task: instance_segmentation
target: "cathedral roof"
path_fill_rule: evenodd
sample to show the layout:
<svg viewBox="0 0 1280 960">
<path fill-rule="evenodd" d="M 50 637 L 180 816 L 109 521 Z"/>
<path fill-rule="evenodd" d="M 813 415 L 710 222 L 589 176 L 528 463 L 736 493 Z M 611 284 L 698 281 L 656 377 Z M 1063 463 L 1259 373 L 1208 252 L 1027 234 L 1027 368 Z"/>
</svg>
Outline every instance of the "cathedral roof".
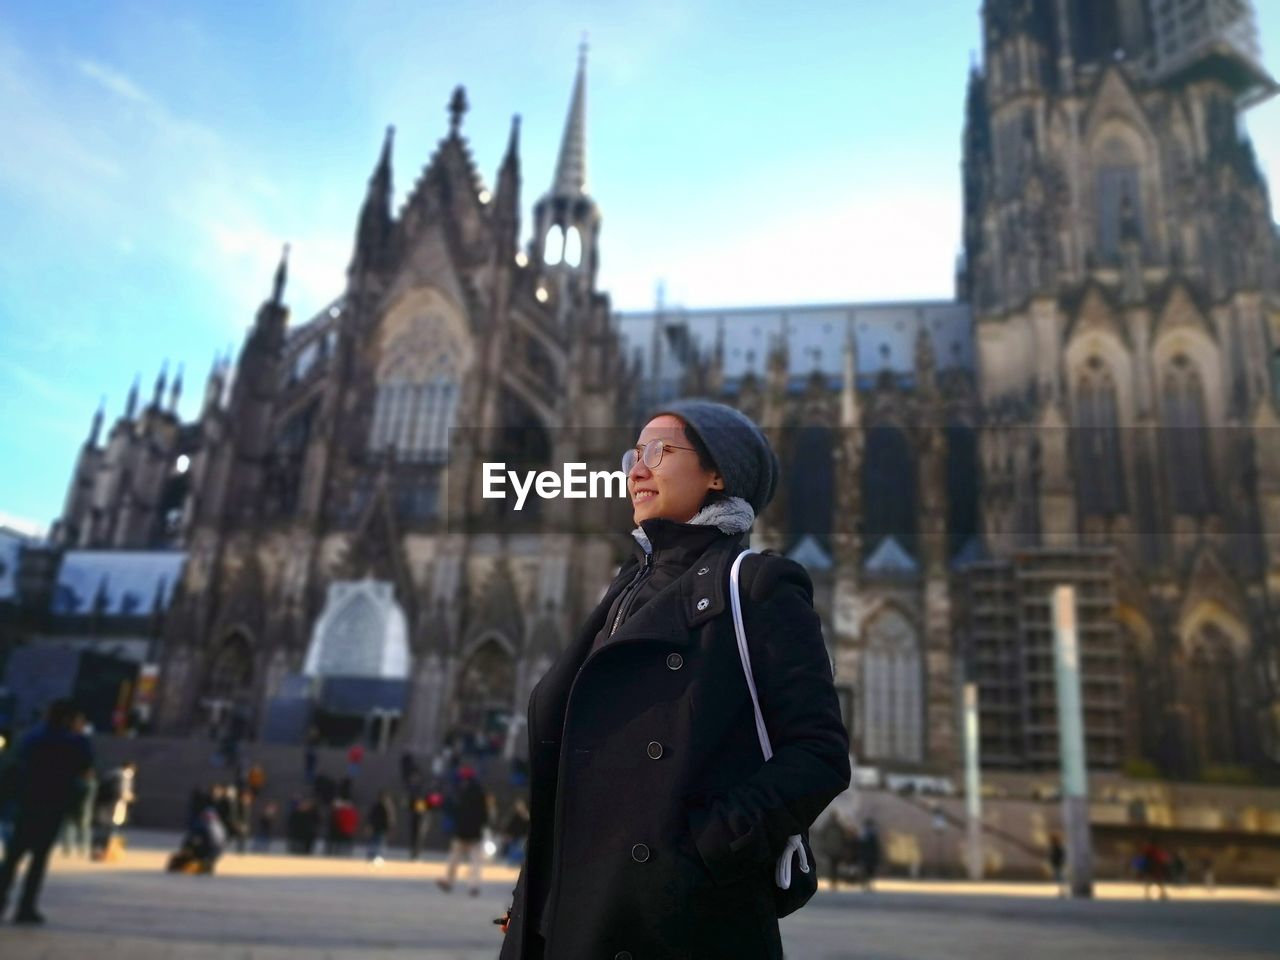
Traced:
<svg viewBox="0 0 1280 960">
<path fill-rule="evenodd" d="M 806 534 L 787 554 L 788 558 L 811 570 L 830 570 L 834 565 L 831 557 L 823 548 L 812 534 Z"/>
<path fill-rule="evenodd" d="M 865 570 L 871 573 L 894 574 L 915 574 L 918 570 L 918 564 L 892 536 L 886 536 L 879 544 L 865 563 Z"/>
<path fill-rule="evenodd" d="M 829 378 L 834 388 L 841 383 L 845 336 L 852 331 L 856 345 L 858 378 L 862 386 L 870 387 L 883 370 L 909 378 L 914 374 L 915 337 L 922 326 L 930 335 L 938 370 L 975 368 L 971 311 L 967 304 L 953 301 L 908 301 L 884 303 L 857 303 L 768 307 L 621 312 L 615 318 L 629 355 L 639 359 L 642 377 L 677 380 L 693 359 L 711 357 L 720 325 L 725 331 L 724 378 L 729 385 L 750 373 L 764 376 L 771 342 L 784 336 L 788 347 L 789 375 L 794 386 L 801 387 L 815 371 Z M 655 346 L 655 331 L 661 321 L 665 335 L 661 344 Z"/>
<path fill-rule="evenodd" d="M 71 550 L 64 554 L 58 575 L 51 606 L 51 613 L 65 615 L 148 616 L 157 612 L 157 603 L 163 608 L 168 606 L 186 558 L 184 551 Z"/>
</svg>

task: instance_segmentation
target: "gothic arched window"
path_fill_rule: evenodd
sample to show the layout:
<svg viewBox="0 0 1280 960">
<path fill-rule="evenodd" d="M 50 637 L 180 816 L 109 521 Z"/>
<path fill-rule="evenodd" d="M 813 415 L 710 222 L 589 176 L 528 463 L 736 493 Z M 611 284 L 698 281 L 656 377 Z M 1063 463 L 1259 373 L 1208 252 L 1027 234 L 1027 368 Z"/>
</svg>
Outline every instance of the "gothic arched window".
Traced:
<svg viewBox="0 0 1280 960">
<path fill-rule="evenodd" d="M 1074 440 L 1074 452 L 1080 510 L 1083 515 L 1113 515 L 1123 512 L 1126 507 L 1125 486 L 1117 409 L 1116 388 L 1110 372 L 1098 356 L 1090 356 L 1077 380 Z"/>
<path fill-rule="evenodd" d="M 868 627 L 862 668 L 863 750 L 868 759 L 919 763 L 923 758 L 923 697 L 922 658 L 916 631 L 901 613 L 891 610 L 876 617 Z"/>
<path fill-rule="evenodd" d="M 416 317 L 390 341 L 379 369 L 377 391 L 368 444 L 370 453 L 379 454 L 391 448 L 399 460 L 442 464 L 447 458 L 449 429 L 454 422 L 460 389 L 459 383 L 460 351 L 450 341 L 440 316 Z"/>
<path fill-rule="evenodd" d="M 861 475 L 863 518 L 863 549 L 869 557 L 884 538 L 892 537 L 908 552 L 915 556 L 918 513 L 918 489 L 915 458 L 905 433 L 899 428 L 888 426 L 873 426 L 867 432 Z"/>
<path fill-rule="evenodd" d="M 1162 388 L 1162 412 L 1166 457 L 1166 473 L 1170 480 L 1175 513 L 1196 516 L 1207 514 L 1212 510 L 1212 495 L 1209 472 L 1209 453 L 1203 388 L 1197 369 L 1184 354 L 1177 354 L 1165 367 Z"/>
<path fill-rule="evenodd" d="M 1145 236 L 1140 167 L 1128 144 L 1121 137 L 1111 137 L 1103 143 L 1096 158 L 1095 175 L 1098 259 L 1104 263 L 1119 263 L 1122 241 L 1128 236 L 1134 236 L 1141 242 Z"/>
<path fill-rule="evenodd" d="M 582 240 L 580 230 L 575 226 L 571 226 L 565 231 L 563 261 L 568 267 L 578 267 L 582 259 Z"/>
<path fill-rule="evenodd" d="M 947 521 L 949 555 L 953 556 L 979 533 L 979 465 L 977 433 L 971 426 L 953 422 L 945 428 L 947 459 L 946 463 Z"/>
<path fill-rule="evenodd" d="M 545 242 L 544 262 L 552 265 L 560 263 L 565 257 L 566 238 L 564 230 L 559 226 L 554 226 L 548 232 Z"/>
<path fill-rule="evenodd" d="M 832 528 L 835 485 L 834 450 L 832 432 L 827 426 L 803 426 L 792 433 L 794 442 L 789 481 L 789 500 L 788 507 L 791 539 L 797 540 L 805 535 L 812 535 L 825 546 Z"/>
</svg>

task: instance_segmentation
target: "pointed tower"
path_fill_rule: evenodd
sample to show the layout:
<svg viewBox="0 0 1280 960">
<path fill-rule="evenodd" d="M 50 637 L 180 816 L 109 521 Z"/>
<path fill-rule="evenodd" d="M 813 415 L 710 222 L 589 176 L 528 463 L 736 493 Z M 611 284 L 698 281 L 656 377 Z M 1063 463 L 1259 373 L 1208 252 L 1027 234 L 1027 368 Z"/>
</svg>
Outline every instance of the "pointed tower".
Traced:
<svg viewBox="0 0 1280 960">
<path fill-rule="evenodd" d="M 380 157 L 370 180 L 359 217 L 354 251 L 348 273 L 353 275 L 365 269 L 379 267 L 384 263 L 387 255 L 393 224 L 392 209 L 392 152 L 395 127 L 387 126 Z"/>
<path fill-rule="evenodd" d="M 588 192 L 586 150 L 586 42 L 580 48 L 577 72 L 552 186 L 534 207 L 534 236 L 532 242 L 532 260 L 543 269 L 569 278 L 581 289 L 594 290 L 598 264 L 598 239 L 601 223 L 600 212 Z"/>
<path fill-rule="evenodd" d="M 98 445 L 105 414 L 105 396 L 96 410 L 92 420 L 90 432 L 85 445 L 92 448 Z"/>
<path fill-rule="evenodd" d="M 498 254 L 501 262 L 508 263 L 514 258 L 519 244 L 521 174 L 520 170 L 519 141 L 521 117 L 513 116 L 508 145 L 497 177 L 493 216 L 498 240 Z"/>
<path fill-rule="evenodd" d="M 263 480 L 272 440 L 271 419 L 279 391 L 279 372 L 289 311 L 284 303 L 289 247 L 286 243 L 274 277 L 271 296 L 260 308 L 240 354 L 234 376 L 227 412 L 228 419 L 236 425 L 233 441 L 236 468 L 230 483 L 226 503 L 237 519 L 249 521 L 260 506 Z"/>
<path fill-rule="evenodd" d="M 168 360 L 166 358 L 163 363 L 154 385 L 152 401 L 150 406 L 155 409 L 160 410 L 167 379 Z"/>
<path fill-rule="evenodd" d="M 180 364 L 170 390 L 169 405 L 169 411 L 176 414 L 183 387 L 183 375 L 184 369 L 182 364 Z"/>
<path fill-rule="evenodd" d="M 137 411 L 139 387 L 140 387 L 140 375 L 136 375 L 133 383 L 128 394 L 124 414 L 124 419 L 131 420 L 135 417 Z"/>
</svg>

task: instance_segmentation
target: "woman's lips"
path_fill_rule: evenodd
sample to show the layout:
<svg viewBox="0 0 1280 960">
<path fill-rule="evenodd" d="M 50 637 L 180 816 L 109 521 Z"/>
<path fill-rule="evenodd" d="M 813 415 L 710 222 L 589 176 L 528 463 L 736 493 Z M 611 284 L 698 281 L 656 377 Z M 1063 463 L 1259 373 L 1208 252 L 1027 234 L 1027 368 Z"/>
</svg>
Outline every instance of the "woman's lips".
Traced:
<svg viewBox="0 0 1280 960">
<path fill-rule="evenodd" d="M 640 503 L 657 496 L 657 492 L 653 490 L 643 489 L 633 491 L 632 497 L 634 503 Z"/>
</svg>

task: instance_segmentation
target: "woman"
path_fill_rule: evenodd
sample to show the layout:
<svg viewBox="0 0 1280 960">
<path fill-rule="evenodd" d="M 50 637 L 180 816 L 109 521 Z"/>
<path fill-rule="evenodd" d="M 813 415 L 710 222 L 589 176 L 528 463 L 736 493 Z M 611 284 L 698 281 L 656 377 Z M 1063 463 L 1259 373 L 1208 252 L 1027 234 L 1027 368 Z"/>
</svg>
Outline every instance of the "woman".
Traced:
<svg viewBox="0 0 1280 960">
<path fill-rule="evenodd" d="M 740 589 L 752 667 L 775 756 L 764 764 L 729 609 L 728 574 L 756 515 L 773 497 L 778 463 L 761 431 L 739 411 L 706 401 L 681 401 L 652 416 L 623 460 L 636 524 L 636 549 L 583 627 L 531 693 L 529 708 L 531 826 L 526 856 L 508 919 L 501 960 L 781 958 L 782 948 L 773 902 L 774 865 L 789 836 L 804 829 L 850 781 L 848 743 L 808 578 L 802 566 L 780 557 L 752 555 L 741 566 Z"/>
</svg>

